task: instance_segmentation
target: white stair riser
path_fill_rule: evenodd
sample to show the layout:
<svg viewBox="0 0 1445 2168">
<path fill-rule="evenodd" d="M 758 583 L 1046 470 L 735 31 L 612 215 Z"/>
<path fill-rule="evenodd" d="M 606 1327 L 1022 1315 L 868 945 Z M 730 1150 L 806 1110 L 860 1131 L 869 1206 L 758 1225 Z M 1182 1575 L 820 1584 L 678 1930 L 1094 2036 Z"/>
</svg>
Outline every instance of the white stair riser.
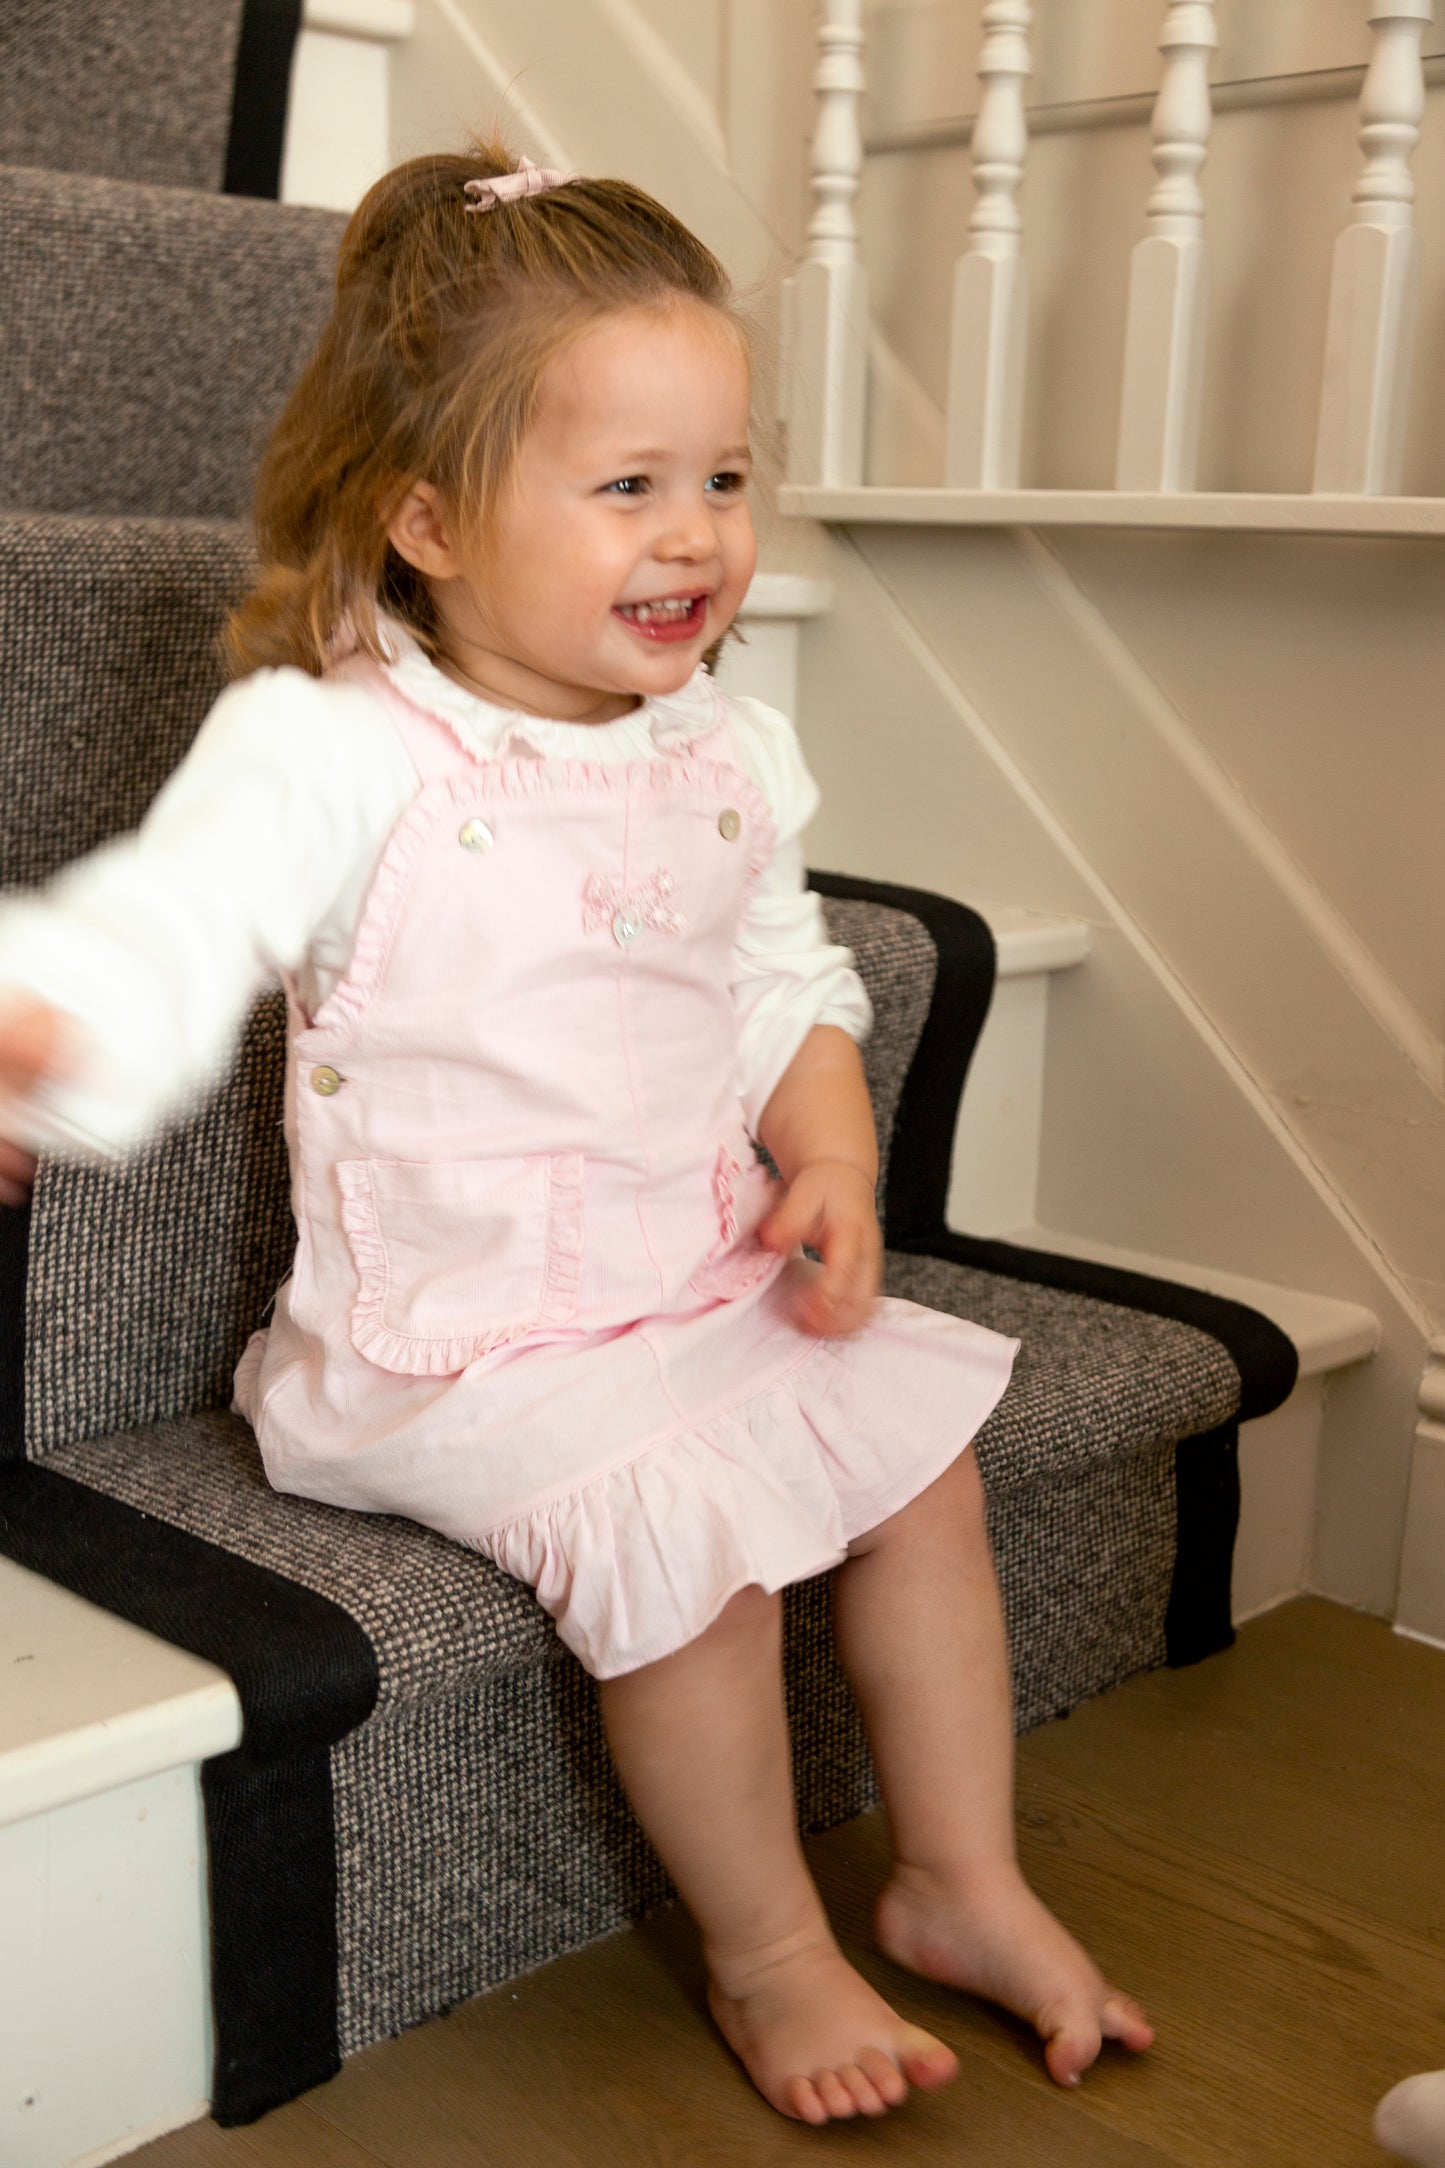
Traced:
<svg viewBox="0 0 1445 2168">
<path fill-rule="evenodd" d="M 91 2168 L 206 2113 L 211 2063 L 206 1855 L 197 1765 L 168 1771 L 0 1828 L 0 1917 L 5 1923 L 5 1962 L 0 1968 L 0 2159 L 7 2168 Z"/>
<path fill-rule="evenodd" d="M 284 203 L 349 212 L 392 162 L 390 46 L 411 32 L 414 10 L 403 0 L 307 0 L 293 61 L 280 190 Z"/>
<path fill-rule="evenodd" d="M 1289 1398 L 1269 1415 L 1241 1425 L 1239 1442 L 1241 1505 L 1233 1578 L 1233 1615 L 1236 1625 L 1275 1607 L 1309 1588 L 1316 1501 L 1317 1474 L 1324 1407 L 1325 1376 L 1317 1374 L 1301 1378 Z"/>
<path fill-rule="evenodd" d="M 1032 1222 L 1036 1218 L 1049 976 L 1046 970 L 998 980 L 986 1022 L 971 1063 L 956 1132 L 948 1205 L 949 1225 L 962 1232 L 982 1236 L 1002 1234 Z"/>
<path fill-rule="evenodd" d="M 349 212 L 390 163 L 389 51 L 383 45 L 304 28 L 298 41 L 292 72 L 292 98 L 282 165 L 281 199 L 284 203 Z"/>
</svg>

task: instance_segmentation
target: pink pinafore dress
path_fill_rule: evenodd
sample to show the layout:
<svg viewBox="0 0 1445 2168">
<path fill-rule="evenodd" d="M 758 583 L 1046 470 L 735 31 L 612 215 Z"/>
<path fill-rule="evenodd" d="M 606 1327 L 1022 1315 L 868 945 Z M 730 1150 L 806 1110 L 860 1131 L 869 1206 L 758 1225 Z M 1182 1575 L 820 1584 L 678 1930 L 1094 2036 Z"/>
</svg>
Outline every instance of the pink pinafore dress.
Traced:
<svg viewBox="0 0 1445 2168">
<path fill-rule="evenodd" d="M 748 1583 L 773 1590 L 836 1564 L 849 1542 L 917 1495 L 962 1451 L 1005 1389 L 1016 1343 L 970 1324 L 891 1299 L 851 1338 L 818 1340 L 793 1325 L 788 1283 L 807 1263 L 773 1257 L 754 1238 L 774 1192 L 743 1125 L 730 983 L 734 935 L 774 839 L 767 804 L 737 762 L 720 693 L 710 727 L 677 751 L 619 764 L 477 755 L 445 719 L 414 706 L 380 670 L 356 660 L 340 672 L 384 701 L 422 780 L 373 877 L 349 968 L 313 1017 L 292 996 L 285 1105 L 298 1249 L 271 1323 L 244 1354 L 235 1389 L 275 1487 L 355 1509 L 402 1514 L 479 1550 L 532 1587 L 585 1667 L 607 1678 L 683 1647 Z"/>
</svg>

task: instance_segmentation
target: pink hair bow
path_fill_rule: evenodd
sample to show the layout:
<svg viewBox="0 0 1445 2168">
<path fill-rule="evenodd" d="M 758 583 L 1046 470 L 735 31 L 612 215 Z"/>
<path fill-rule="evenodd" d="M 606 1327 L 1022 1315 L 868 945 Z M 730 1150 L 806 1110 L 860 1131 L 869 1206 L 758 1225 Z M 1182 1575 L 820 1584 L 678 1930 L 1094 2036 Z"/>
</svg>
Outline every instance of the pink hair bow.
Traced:
<svg viewBox="0 0 1445 2168">
<path fill-rule="evenodd" d="M 542 193 L 581 178 L 578 174 L 540 167 L 523 155 L 515 172 L 486 178 L 474 179 L 465 184 L 464 193 L 473 199 L 465 207 L 468 212 L 484 212 L 499 204 Z"/>
</svg>

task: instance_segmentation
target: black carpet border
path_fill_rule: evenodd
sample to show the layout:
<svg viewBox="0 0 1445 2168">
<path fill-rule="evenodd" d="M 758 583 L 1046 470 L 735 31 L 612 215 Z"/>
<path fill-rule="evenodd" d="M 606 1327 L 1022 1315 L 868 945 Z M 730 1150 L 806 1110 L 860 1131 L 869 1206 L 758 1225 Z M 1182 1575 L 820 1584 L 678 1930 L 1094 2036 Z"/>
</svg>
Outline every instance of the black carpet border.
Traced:
<svg viewBox="0 0 1445 2168">
<path fill-rule="evenodd" d="M 1176 1668 L 1195 1663 L 1233 1644 L 1230 1569 L 1239 1520 L 1240 1494 L 1237 1420 L 1181 1442 L 1176 1450 L 1175 1469 L 1177 1552 L 1164 1623 L 1167 1663 Z"/>
<path fill-rule="evenodd" d="M 244 0 L 236 51 L 233 95 L 222 191 L 227 194 L 275 200 L 279 198 L 293 56 L 301 25 L 303 0 Z"/>
<path fill-rule="evenodd" d="M 232 1754 L 205 1762 L 201 1771 L 210 1864 L 210 1924 L 216 2027 L 211 2113 L 221 2126 L 245 2125 L 334 2076 L 341 2067 L 337 2001 L 340 1955 L 336 1914 L 337 1880 L 330 1754 L 324 1747 L 311 1747 L 259 1765 Z"/>
<path fill-rule="evenodd" d="M 924 926 L 936 950 L 936 975 L 929 1009 L 900 1097 L 891 1138 L 883 1210 L 885 1247 L 902 1248 L 912 1234 L 943 1228 L 957 1114 L 969 1067 L 991 1003 L 996 971 L 996 948 L 989 924 L 973 909 L 933 892 L 813 870 L 808 884 L 824 898 L 869 902 L 910 915 Z"/>
</svg>

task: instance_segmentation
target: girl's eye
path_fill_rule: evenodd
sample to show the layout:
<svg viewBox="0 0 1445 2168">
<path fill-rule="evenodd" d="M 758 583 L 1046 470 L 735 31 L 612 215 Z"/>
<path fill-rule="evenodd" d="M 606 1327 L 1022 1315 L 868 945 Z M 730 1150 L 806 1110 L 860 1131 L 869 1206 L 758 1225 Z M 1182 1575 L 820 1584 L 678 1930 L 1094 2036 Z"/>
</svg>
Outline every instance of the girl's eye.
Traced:
<svg viewBox="0 0 1445 2168">
<path fill-rule="evenodd" d="M 634 475 L 620 478 L 606 486 L 606 493 L 614 493 L 626 497 L 638 497 L 645 493 L 648 485 L 646 477 Z"/>
<path fill-rule="evenodd" d="M 713 475 L 709 480 L 707 487 L 711 492 L 726 495 L 740 494 L 746 487 L 747 478 L 743 473 L 727 470 Z"/>
</svg>

